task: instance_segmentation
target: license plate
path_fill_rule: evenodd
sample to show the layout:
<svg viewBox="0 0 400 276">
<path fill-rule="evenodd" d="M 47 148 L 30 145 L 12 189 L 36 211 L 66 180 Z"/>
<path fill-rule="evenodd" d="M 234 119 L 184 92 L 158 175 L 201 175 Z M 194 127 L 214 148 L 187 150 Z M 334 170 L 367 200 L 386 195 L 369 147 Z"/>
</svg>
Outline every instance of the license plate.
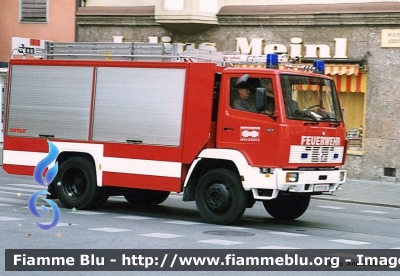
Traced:
<svg viewBox="0 0 400 276">
<path fill-rule="evenodd" d="M 317 184 L 319 185 L 314 185 L 314 191 L 317 192 L 324 192 L 329 191 L 329 189 L 330 185 L 328 184 Z"/>
</svg>

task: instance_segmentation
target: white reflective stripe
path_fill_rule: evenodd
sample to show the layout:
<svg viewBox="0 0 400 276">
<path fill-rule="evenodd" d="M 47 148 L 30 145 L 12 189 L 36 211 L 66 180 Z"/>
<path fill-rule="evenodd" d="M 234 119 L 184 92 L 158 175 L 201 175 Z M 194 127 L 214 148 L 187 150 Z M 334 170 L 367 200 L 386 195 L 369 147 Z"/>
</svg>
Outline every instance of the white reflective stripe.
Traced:
<svg viewBox="0 0 400 276">
<path fill-rule="evenodd" d="M 4 150 L 3 153 L 3 164 L 21 165 L 24 166 L 37 166 L 37 165 L 42 159 L 46 157 L 48 153 L 31 152 L 23 151 Z"/>
<path fill-rule="evenodd" d="M 102 174 L 99 168 L 99 163 L 102 159 L 104 150 L 104 144 L 75 143 L 71 142 L 53 142 L 59 150 L 60 153 L 65 151 L 78 152 L 82 152 L 90 154 L 94 158 L 95 162 L 96 175 L 97 181 L 98 186 L 102 186 Z M 3 150 L 3 164 L 17 165 L 26 166 L 32 166 L 36 167 L 39 162 L 48 155 L 48 152 L 44 153 L 40 152 L 18 151 L 8 150 Z M 52 162 L 49 166 L 50 167 L 54 166 Z"/>
<path fill-rule="evenodd" d="M 3 163 L 6 164 L 20 165 L 31 166 L 36 166 L 44 158 L 48 155 L 48 152 L 37 152 L 23 151 L 7 150 L 3 150 Z M 103 155 L 103 150 L 104 146 L 101 144 L 72 143 L 72 142 L 52 142 L 58 149 L 60 153 L 65 151 L 78 152 L 84 152 L 90 154 L 94 159 L 97 163 L 99 159 L 101 159 Z"/>
<path fill-rule="evenodd" d="M 125 173 L 146 175 L 157 176 L 170 177 L 181 178 L 181 170 L 182 164 L 178 162 L 162 161 L 153 160 L 135 159 L 122 158 L 110 157 L 103 157 L 102 168 L 103 171 L 112 172 Z"/>
<path fill-rule="evenodd" d="M 94 156 L 96 164 L 101 165 L 101 171 L 106 172 L 110 172 L 134 174 L 180 178 L 181 174 L 182 163 L 178 162 L 163 161 L 151 160 L 110 157 L 103 157 L 96 160 L 95 156 Z M 42 159 L 46 157 L 48 153 L 22 151 L 4 150 L 3 155 L 3 164 L 30 166 L 36 166 Z M 98 179 L 98 181 L 102 179 Z"/>
</svg>

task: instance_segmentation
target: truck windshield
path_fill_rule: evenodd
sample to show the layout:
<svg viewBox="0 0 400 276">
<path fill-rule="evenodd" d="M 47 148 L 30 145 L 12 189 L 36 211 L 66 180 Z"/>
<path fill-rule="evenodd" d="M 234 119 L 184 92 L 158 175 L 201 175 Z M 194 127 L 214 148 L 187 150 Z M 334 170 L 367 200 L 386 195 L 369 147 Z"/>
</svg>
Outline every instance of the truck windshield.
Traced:
<svg viewBox="0 0 400 276">
<path fill-rule="evenodd" d="M 341 122 L 342 118 L 339 103 L 337 97 L 335 86 L 333 81 L 328 79 L 308 76 L 290 75 L 281 75 L 281 83 L 287 118 L 291 119 L 319 121 L 326 121 Z"/>
</svg>

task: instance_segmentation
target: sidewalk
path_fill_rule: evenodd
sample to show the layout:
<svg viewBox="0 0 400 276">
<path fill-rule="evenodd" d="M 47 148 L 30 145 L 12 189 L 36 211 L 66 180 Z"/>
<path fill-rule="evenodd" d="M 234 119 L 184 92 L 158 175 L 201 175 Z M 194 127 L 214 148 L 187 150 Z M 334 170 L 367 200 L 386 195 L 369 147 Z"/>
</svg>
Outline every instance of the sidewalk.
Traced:
<svg viewBox="0 0 400 276">
<path fill-rule="evenodd" d="M 315 196 L 314 199 L 319 199 L 337 201 L 347 202 L 352 203 L 359 203 L 371 205 L 383 206 L 392 207 L 396 207 L 400 208 L 400 183 L 380 182 L 376 181 L 356 180 L 351 179 L 347 179 L 346 183 L 343 184 L 341 190 L 336 191 L 334 195 L 325 195 Z M 0 167 L 2 164 L 3 143 L 0 143 Z"/>
<path fill-rule="evenodd" d="M 327 195 L 315 196 L 316 199 L 321 199 L 339 201 L 353 203 L 360 203 L 364 204 L 381 206 L 394 207 L 400 207 L 400 183 L 383 182 L 362 180 L 347 179 L 346 183 L 342 184 L 342 189 L 337 191 L 334 195 Z"/>
</svg>

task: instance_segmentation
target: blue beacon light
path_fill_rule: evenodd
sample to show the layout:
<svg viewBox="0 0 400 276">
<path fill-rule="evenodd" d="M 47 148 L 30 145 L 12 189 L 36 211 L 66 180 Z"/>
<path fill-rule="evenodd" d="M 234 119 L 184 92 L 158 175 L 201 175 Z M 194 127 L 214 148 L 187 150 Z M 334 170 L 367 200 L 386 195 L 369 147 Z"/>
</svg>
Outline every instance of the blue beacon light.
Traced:
<svg viewBox="0 0 400 276">
<path fill-rule="evenodd" d="M 266 61 L 266 68 L 268 68 L 277 69 L 278 67 L 278 55 L 276 54 L 267 54 Z"/>
<path fill-rule="evenodd" d="M 313 63 L 313 68 L 314 66 L 315 70 L 314 72 L 320 74 L 324 74 L 325 68 L 325 62 L 322 60 L 315 60 Z"/>
</svg>

